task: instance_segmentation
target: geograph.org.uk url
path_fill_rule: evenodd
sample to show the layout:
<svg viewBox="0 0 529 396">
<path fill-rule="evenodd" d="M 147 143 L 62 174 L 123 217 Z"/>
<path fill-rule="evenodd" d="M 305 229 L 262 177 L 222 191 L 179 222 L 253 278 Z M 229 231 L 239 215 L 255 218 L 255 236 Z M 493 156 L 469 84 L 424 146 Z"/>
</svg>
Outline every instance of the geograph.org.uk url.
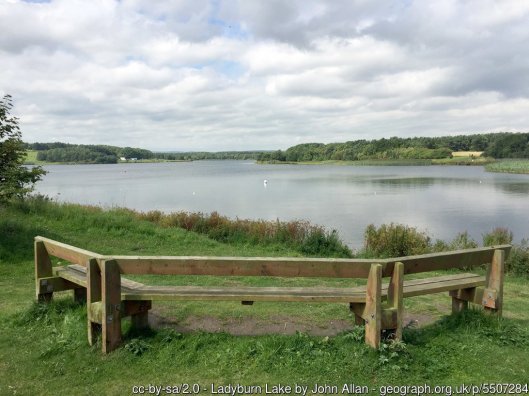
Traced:
<svg viewBox="0 0 529 396">
<path fill-rule="evenodd" d="M 444 395 L 448 396 L 457 395 L 529 395 L 529 383 L 498 383 L 464 384 L 452 386 L 446 385 L 431 385 L 427 384 L 413 385 L 389 385 L 371 386 L 348 383 L 339 385 L 333 384 L 317 384 L 313 385 L 297 384 L 283 384 L 279 383 L 259 385 L 225 384 L 220 385 L 214 384 L 203 385 L 196 383 L 182 383 L 171 385 L 132 385 L 132 394 L 167 395 L 196 395 L 200 394 L 227 395 L 277 395 L 362 395 L 373 394 L 382 396 L 393 395 L 405 396 L 412 395 Z"/>
</svg>

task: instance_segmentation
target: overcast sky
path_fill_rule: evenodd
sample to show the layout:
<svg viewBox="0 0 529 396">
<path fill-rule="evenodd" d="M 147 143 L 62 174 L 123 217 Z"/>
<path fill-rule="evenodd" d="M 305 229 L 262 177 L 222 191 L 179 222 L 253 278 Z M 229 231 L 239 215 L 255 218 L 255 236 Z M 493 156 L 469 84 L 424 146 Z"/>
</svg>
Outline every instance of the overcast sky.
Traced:
<svg viewBox="0 0 529 396">
<path fill-rule="evenodd" d="M 286 0 L 94 1 L 63 0 L 44 2 L 0 0 L 0 94 L 12 94 L 25 141 L 64 141 L 73 143 L 126 145 L 158 150 L 229 150 L 278 149 L 305 142 L 329 142 L 397 136 L 437 136 L 446 134 L 529 130 L 529 0 L 428 1 L 337 1 Z"/>
</svg>

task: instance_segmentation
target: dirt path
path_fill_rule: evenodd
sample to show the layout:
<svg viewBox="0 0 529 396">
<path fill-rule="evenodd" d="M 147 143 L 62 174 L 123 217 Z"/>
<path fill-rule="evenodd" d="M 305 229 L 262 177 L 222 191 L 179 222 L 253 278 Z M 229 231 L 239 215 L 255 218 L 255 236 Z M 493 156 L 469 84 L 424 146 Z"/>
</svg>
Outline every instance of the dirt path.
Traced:
<svg viewBox="0 0 529 396">
<path fill-rule="evenodd" d="M 265 320 L 253 317 L 235 318 L 222 319 L 212 316 L 199 316 L 191 315 L 181 322 L 165 317 L 154 309 L 149 313 L 149 323 L 151 327 L 158 328 L 169 327 L 181 333 L 187 333 L 196 331 L 215 332 L 224 332 L 235 335 L 294 334 L 298 331 L 304 333 L 316 336 L 332 336 L 352 329 L 354 325 L 352 320 L 348 319 L 340 319 L 332 320 L 322 325 L 317 325 L 313 323 L 308 323 L 300 318 L 279 315 L 270 317 Z M 404 319 L 404 325 L 420 327 L 434 322 L 436 318 L 430 315 L 405 314 Z"/>
</svg>

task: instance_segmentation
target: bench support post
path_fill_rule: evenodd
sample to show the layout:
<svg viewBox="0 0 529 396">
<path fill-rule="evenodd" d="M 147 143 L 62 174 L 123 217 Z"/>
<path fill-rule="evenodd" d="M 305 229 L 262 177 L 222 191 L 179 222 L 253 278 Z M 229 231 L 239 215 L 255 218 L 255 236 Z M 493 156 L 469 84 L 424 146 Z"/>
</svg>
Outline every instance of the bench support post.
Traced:
<svg viewBox="0 0 529 396">
<path fill-rule="evenodd" d="M 97 259 L 90 259 L 87 264 L 87 306 L 88 337 L 88 341 L 91 346 L 95 344 L 98 333 L 101 331 L 101 324 L 96 321 L 92 313 L 92 304 L 101 302 L 102 296 L 101 273 Z"/>
<path fill-rule="evenodd" d="M 504 267 L 505 255 L 504 250 L 496 249 L 494 253 L 492 261 L 488 268 L 486 279 L 487 284 L 484 293 L 482 303 L 486 312 L 495 313 L 500 317 L 502 316 L 503 298 Z"/>
<path fill-rule="evenodd" d="M 461 312 L 467 309 L 468 309 L 468 301 L 460 299 L 456 297 L 452 297 L 452 312 L 453 314 Z"/>
<path fill-rule="evenodd" d="M 151 300 L 140 300 L 138 301 L 125 301 L 125 314 L 131 311 L 131 323 L 132 327 L 139 330 L 144 329 L 149 327 L 148 320 L 148 312 L 152 305 Z"/>
<path fill-rule="evenodd" d="M 381 301 L 382 271 L 382 266 L 379 264 L 372 264 L 369 274 L 367 283 L 365 312 L 367 317 L 365 319 L 366 324 L 365 331 L 365 342 L 372 347 L 378 349 L 380 346 L 381 339 L 382 309 Z"/>
<path fill-rule="evenodd" d="M 51 261 L 46 248 L 44 242 L 40 241 L 35 241 L 34 244 L 35 275 L 36 294 L 36 298 L 38 302 L 48 302 L 52 299 L 53 293 L 53 288 L 50 288 L 50 291 L 43 292 L 41 289 L 40 278 L 48 278 L 53 277 L 52 266 Z"/>
<path fill-rule="evenodd" d="M 390 281 L 388 289 L 388 304 L 389 308 L 393 308 L 396 312 L 396 317 L 395 340 L 402 340 L 403 318 L 403 294 L 404 272 L 404 264 L 401 262 L 397 262 L 394 266 L 393 272 Z"/>
<path fill-rule="evenodd" d="M 116 349 L 121 344 L 121 283 L 119 267 L 115 260 L 106 260 L 102 262 L 101 270 L 102 306 L 102 347 L 103 353 L 108 353 Z"/>
<path fill-rule="evenodd" d="M 73 293 L 74 301 L 79 304 L 81 304 L 86 303 L 87 299 L 87 291 L 85 288 L 79 287 L 81 288 L 77 288 L 73 289 Z"/>
<path fill-rule="evenodd" d="M 365 303 L 354 303 L 350 302 L 349 305 L 349 309 L 352 314 L 354 314 L 355 320 L 355 325 L 358 326 L 364 326 L 365 322 L 363 317 L 365 309 Z"/>
</svg>

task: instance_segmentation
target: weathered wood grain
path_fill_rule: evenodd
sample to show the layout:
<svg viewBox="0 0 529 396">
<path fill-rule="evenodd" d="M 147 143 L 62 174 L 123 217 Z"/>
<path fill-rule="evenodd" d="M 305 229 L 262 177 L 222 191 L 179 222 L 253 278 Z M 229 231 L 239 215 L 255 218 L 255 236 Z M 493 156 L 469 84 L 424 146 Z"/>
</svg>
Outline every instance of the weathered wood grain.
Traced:
<svg viewBox="0 0 529 396">
<path fill-rule="evenodd" d="M 89 259 L 94 258 L 102 260 L 103 256 L 97 253 L 82 249 L 43 237 L 38 236 L 34 238 L 36 242 L 42 242 L 44 245 L 49 255 L 63 259 L 68 261 L 68 262 L 84 266 L 86 266 Z"/>
<path fill-rule="evenodd" d="M 50 301 L 52 297 L 53 293 L 48 291 L 43 292 L 41 289 L 40 278 L 48 278 L 53 276 L 51 260 L 50 260 L 47 249 L 42 241 L 35 240 L 34 245 L 35 280 L 36 296 L 37 301 L 42 302 Z"/>
<path fill-rule="evenodd" d="M 483 297 L 484 301 L 486 301 L 487 297 L 493 299 L 493 307 L 486 303 L 484 303 L 485 309 L 486 311 L 495 313 L 499 316 L 502 317 L 503 299 L 504 267 L 505 255 L 505 251 L 497 249 L 494 253 L 493 259 L 488 268 L 485 293 Z"/>
<path fill-rule="evenodd" d="M 121 316 L 120 312 L 121 304 L 121 290 L 120 273 L 117 264 L 114 260 L 105 260 L 101 263 L 102 307 L 102 345 L 103 353 L 109 353 L 118 347 L 121 342 Z"/>
<path fill-rule="evenodd" d="M 379 264 L 372 264 L 368 279 L 366 293 L 366 303 L 365 307 L 366 315 L 364 319 L 366 323 L 365 332 L 365 342 L 372 347 L 378 349 L 381 341 L 382 307 L 382 266 Z"/>
<path fill-rule="evenodd" d="M 395 309 L 396 315 L 395 340 L 402 340 L 403 305 L 404 274 L 404 264 L 401 262 L 396 262 L 394 268 L 393 273 L 388 286 L 387 293 L 388 306 Z"/>
<path fill-rule="evenodd" d="M 88 339 L 89 345 L 94 345 L 94 344 L 101 329 L 102 319 L 101 321 L 102 313 L 102 284 L 101 271 L 97 259 L 93 258 L 88 261 L 86 271 L 80 273 L 86 277 L 87 299 L 87 313 Z M 99 304 L 99 313 L 95 309 L 97 304 Z M 71 271 L 75 271 L 75 268 L 71 268 Z"/>
</svg>

